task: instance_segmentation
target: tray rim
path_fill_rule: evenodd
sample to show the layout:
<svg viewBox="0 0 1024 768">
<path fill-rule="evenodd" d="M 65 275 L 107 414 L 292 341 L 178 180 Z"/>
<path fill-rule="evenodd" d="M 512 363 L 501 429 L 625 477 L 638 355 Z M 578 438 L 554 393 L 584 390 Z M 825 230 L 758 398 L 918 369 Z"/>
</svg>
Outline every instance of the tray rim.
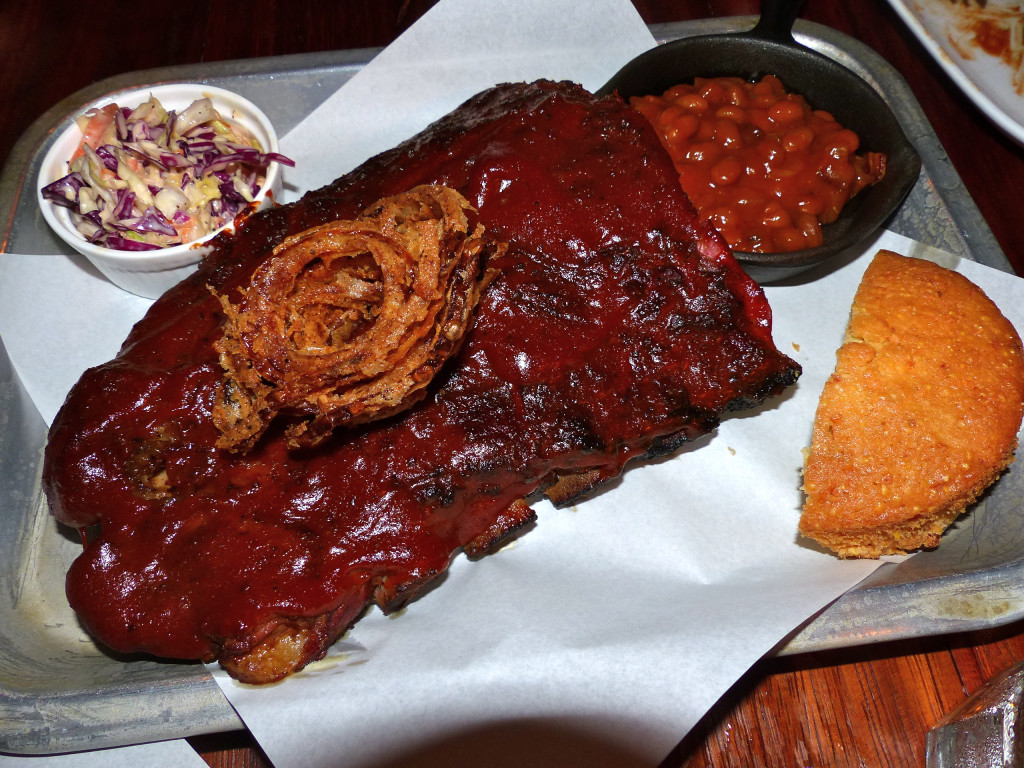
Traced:
<svg viewBox="0 0 1024 768">
<path fill-rule="evenodd" d="M 257 78 L 284 72 L 310 74 L 364 66 L 382 49 L 362 48 L 313 53 L 180 65 L 135 71 L 100 80 L 61 100 L 33 122 L 16 143 L 0 171 L 0 251 L 6 251 L 21 197 L 33 181 L 28 171 L 54 128 L 77 113 L 83 105 L 112 92 L 167 81 L 212 81 L 228 78 Z M 1017 593 L 1019 607 L 996 618 L 970 611 L 959 617 L 948 617 L 932 627 L 866 627 L 856 618 L 872 614 L 872 606 L 885 597 L 922 605 L 949 590 L 962 591 L 968 586 L 962 573 L 899 584 L 896 573 L 902 564 L 887 564 L 797 629 L 774 650 L 775 654 L 788 655 L 901 639 L 995 627 L 1024 617 L 1024 557 L 1002 569 L 992 583 Z M 173 679 L 159 692 L 177 705 L 180 719 L 144 733 L 124 723 L 93 723 L 89 734 L 55 734 L 44 746 L 18 742 L 17 706 L 36 705 L 0 684 L 0 753 L 35 754 L 113 746 L 243 729 L 243 724 L 208 671 L 200 665 L 179 667 L 189 671 Z M 922 178 L 930 180 L 964 240 L 964 255 L 988 266 L 1012 272 L 1009 263 L 925 119 L 924 124 L 906 126 L 925 163 Z M 864 65 L 870 73 L 883 72 L 886 77 L 873 83 L 883 94 L 915 108 L 914 117 L 924 116 L 906 81 L 875 51 L 850 36 L 819 24 L 798 19 L 795 27 L 796 39 L 848 64 Z M 673 22 L 649 27 L 659 43 L 676 37 L 737 31 L 752 27 L 757 17 L 736 16 Z M 78 706 L 95 698 L 89 691 L 47 698 L 50 704 Z M 114 690 L 101 695 L 120 696 L 125 692 Z M 145 696 L 152 692 L 143 690 L 131 693 Z"/>
</svg>

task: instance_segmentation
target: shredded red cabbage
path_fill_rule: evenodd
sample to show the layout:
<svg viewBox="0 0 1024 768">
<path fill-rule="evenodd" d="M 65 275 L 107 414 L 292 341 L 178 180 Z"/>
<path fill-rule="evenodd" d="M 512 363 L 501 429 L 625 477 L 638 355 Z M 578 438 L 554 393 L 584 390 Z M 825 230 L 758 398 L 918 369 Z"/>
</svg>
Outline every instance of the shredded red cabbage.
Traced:
<svg viewBox="0 0 1024 768">
<path fill-rule="evenodd" d="M 294 162 L 280 153 L 264 151 L 250 144 L 251 139 L 240 127 L 220 118 L 207 98 L 198 100 L 180 113 L 166 110 L 153 97 L 135 110 L 119 107 L 90 111 L 81 120 L 110 121 L 100 126 L 100 139 L 86 147 L 69 162 L 69 174 L 42 188 L 43 199 L 70 209 L 77 228 L 88 241 L 120 250 L 151 250 L 194 240 L 224 225 L 249 204 L 262 187 L 267 167 L 274 161 L 292 167 Z"/>
</svg>

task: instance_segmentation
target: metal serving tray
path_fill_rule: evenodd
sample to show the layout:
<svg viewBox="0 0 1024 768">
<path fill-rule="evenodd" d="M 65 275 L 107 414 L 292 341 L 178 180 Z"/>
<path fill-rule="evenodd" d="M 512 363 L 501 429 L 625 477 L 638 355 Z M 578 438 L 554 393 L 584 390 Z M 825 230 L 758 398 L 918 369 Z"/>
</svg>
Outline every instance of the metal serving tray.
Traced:
<svg viewBox="0 0 1024 768">
<path fill-rule="evenodd" d="M 45 425 L 16 377 L 0 339 L 0 753 L 40 753 L 90 749 L 244 728 L 204 666 L 115 655 L 99 648 L 82 632 L 63 596 L 63 574 L 80 547 L 75 534 L 58 526 L 48 515 L 39 484 L 40 459 L 46 436 Z M 1024 616 L 1024 529 L 1019 511 L 1024 479 L 1024 463 L 1019 463 L 937 550 L 881 567 L 870 579 L 845 595 L 782 644 L 778 653 L 795 653 L 996 626 Z M 376 49 L 183 66 L 131 73 L 94 84 L 60 103 L 35 122 L 18 143 L 0 175 L 0 246 L 10 253 L 67 253 L 66 247 L 49 232 L 37 209 L 33 187 L 40 161 L 52 140 L 54 127 L 63 125 L 94 99 L 141 85 L 178 81 L 206 82 L 235 90 L 264 108 L 282 135 L 344 83 L 375 55 Z M 963 186 L 905 82 L 880 56 L 854 39 L 819 25 L 797 22 L 798 40 L 846 64 L 870 81 L 891 104 L 924 160 L 922 176 L 890 228 L 923 243 L 1009 272 L 1009 264 Z M 663 25 L 652 28 L 659 40 L 750 28 L 753 18 L 731 18 Z"/>
</svg>

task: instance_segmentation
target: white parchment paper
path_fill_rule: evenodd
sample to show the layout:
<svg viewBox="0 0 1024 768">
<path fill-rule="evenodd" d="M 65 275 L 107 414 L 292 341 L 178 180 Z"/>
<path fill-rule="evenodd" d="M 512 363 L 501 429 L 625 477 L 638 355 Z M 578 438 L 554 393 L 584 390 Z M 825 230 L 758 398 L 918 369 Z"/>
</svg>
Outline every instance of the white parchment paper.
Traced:
<svg viewBox="0 0 1024 768">
<path fill-rule="evenodd" d="M 313 113 L 281 139 L 282 151 L 297 162 L 294 169 L 287 169 L 285 201 L 291 200 L 296 193 L 322 187 L 376 153 L 389 149 L 447 113 L 478 92 L 499 83 L 540 79 L 573 80 L 593 90 L 602 86 L 626 61 L 654 45 L 655 41 L 629 0 L 442 0 Z"/>
<path fill-rule="evenodd" d="M 747 669 L 801 623 L 874 570 L 876 562 L 842 562 L 797 540 L 801 450 L 808 443 L 814 409 L 841 340 L 853 294 L 871 255 L 881 246 L 911 254 L 916 244 L 887 232 L 844 266 L 816 279 L 766 289 L 774 311 L 776 344 L 805 367 L 799 385 L 761 408 L 727 418 L 719 430 L 669 457 L 634 468 L 608 490 L 576 507 L 558 510 L 539 502 L 537 525 L 501 551 L 474 563 L 459 555 L 443 583 L 391 618 L 372 610 L 323 660 L 278 686 L 244 687 L 215 671 L 222 689 L 277 768 L 357 766 L 644 766 L 656 764 Z M 444 0 L 282 141 L 284 151 L 298 161 L 287 177 L 291 197 L 332 180 L 370 155 L 411 135 L 476 92 L 497 82 L 545 77 L 574 79 L 594 89 L 653 40 L 627 0 Z M 150 303 L 114 288 L 80 259 L 0 254 L 0 333 L 17 370 L 46 420 L 51 419 L 84 368 L 107 360 Z M 987 291 L 1018 328 L 1024 328 L 1023 284 L 1016 278 L 965 261 L 958 268 Z"/>
<path fill-rule="evenodd" d="M 207 764 L 184 739 L 138 745 L 114 749 L 100 750 L 60 755 L 36 756 L 17 756 L 0 754 L 0 768 L 206 768 Z"/>
<path fill-rule="evenodd" d="M 536 765 L 640 766 L 656 764 L 735 680 L 793 629 L 871 572 L 876 563 L 839 561 L 798 542 L 800 450 L 807 444 L 818 395 L 832 368 L 854 292 L 871 256 L 881 247 L 914 256 L 918 244 L 886 232 L 843 267 L 815 280 L 765 289 L 774 311 L 775 342 L 804 366 L 800 382 L 786 394 L 760 409 L 728 417 L 717 431 L 668 458 L 630 469 L 616 486 L 574 508 L 559 510 L 541 502 L 536 526 L 500 552 L 473 563 L 458 556 L 443 584 L 391 618 L 372 610 L 326 658 L 281 685 L 259 688 L 240 686 L 214 669 L 221 687 L 277 768 L 331 766 Z M 0 254 L 0 334 L 24 383 L 44 414 L 53 414 L 85 365 L 106 361 L 149 302 L 133 299 L 68 257 Z M 1024 280 L 949 256 L 946 261 L 983 288 L 1018 328 L 1024 330 Z"/>
<path fill-rule="evenodd" d="M 655 766 L 729 687 L 782 638 L 876 567 L 877 562 L 840 561 L 797 540 L 801 449 L 808 444 L 814 409 L 842 338 L 853 293 L 876 246 L 908 253 L 914 244 L 887 233 L 860 258 L 817 282 L 767 290 L 774 309 L 776 343 L 805 367 L 798 386 L 762 408 L 728 418 L 717 431 L 669 458 L 630 469 L 615 486 L 576 507 L 560 510 L 540 502 L 536 527 L 506 548 L 476 563 L 458 557 L 444 583 L 393 618 L 374 611 L 356 625 L 326 660 L 269 691 L 240 685 L 215 670 L 223 689 L 276 766 L 640 766 Z M 1022 290 L 1020 280 L 979 267 L 979 275 L 995 297 Z"/>
</svg>

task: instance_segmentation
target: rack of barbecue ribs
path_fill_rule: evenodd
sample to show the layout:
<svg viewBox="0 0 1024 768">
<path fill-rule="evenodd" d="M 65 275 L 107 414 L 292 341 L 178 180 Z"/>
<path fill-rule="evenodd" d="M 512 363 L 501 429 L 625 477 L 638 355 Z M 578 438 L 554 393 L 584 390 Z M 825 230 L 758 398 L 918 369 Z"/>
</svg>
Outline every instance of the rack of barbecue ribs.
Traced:
<svg viewBox="0 0 1024 768">
<path fill-rule="evenodd" d="M 696 217 L 667 155 L 646 120 L 615 96 L 599 98 L 570 83 L 501 84 L 478 95 L 419 134 L 297 202 L 251 215 L 235 235 L 220 239 L 197 273 L 161 297 L 134 328 L 116 358 L 83 374 L 54 422 L 44 462 L 44 484 L 53 515 L 83 531 L 84 550 L 67 575 L 67 596 L 88 632 L 114 650 L 219 662 L 243 682 L 280 680 L 316 658 L 373 603 L 392 611 L 444 572 L 454 553 L 483 554 L 534 517 L 527 500 L 539 492 L 566 504 L 618 475 L 630 460 L 663 454 L 716 427 L 723 413 L 759 403 L 795 382 L 800 368 L 772 344 L 770 309 L 760 288 L 743 273 L 718 235 Z M 344 352 L 372 332 L 386 339 L 373 364 Z M 409 286 L 423 287 L 416 309 L 384 307 L 386 294 L 411 303 Z M 430 274 L 398 276 L 395 290 L 383 284 L 395 262 Z M 405 371 L 390 378 L 383 359 Z M 322 354 L 340 355 L 337 363 L 313 359 Z"/>
</svg>

